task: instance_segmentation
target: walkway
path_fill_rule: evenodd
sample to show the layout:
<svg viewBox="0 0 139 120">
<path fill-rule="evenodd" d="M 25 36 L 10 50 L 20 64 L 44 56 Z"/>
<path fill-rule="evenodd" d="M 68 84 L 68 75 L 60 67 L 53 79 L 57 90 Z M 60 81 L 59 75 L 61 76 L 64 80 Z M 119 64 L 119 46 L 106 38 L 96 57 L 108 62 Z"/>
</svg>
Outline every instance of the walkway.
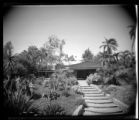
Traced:
<svg viewBox="0 0 139 120">
<path fill-rule="evenodd" d="M 81 89 L 84 94 L 84 96 L 85 102 L 87 106 L 88 107 L 84 108 L 85 113 L 84 111 L 83 115 L 116 115 L 123 114 L 124 112 L 118 105 L 113 102 L 113 99 L 106 95 L 102 92 L 101 91 L 96 85 L 87 86 L 89 85 L 87 85 L 85 80 L 79 80 L 79 84 Z"/>
</svg>

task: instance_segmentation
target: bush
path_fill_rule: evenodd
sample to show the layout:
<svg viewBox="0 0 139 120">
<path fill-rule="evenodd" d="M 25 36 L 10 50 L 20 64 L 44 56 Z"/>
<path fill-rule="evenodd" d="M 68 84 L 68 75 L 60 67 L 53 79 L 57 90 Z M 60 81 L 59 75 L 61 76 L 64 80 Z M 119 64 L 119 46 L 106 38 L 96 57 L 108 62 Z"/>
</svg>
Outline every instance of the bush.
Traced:
<svg viewBox="0 0 139 120">
<path fill-rule="evenodd" d="M 8 110 L 8 115 L 12 116 L 16 116 L 20 115 L 24 112 L 28 112 L 30 111 L 30 107 L 32 103 L 30 100 L 30 97 L 26 95 L 23 95 L 22 90 L 14 92 L 7 92 L 7 99 L 5 100 L 5 104 L 4 104 L 6 109 Z"/>
<path fill-rule="evenodd" d="M 45 93 L 44 97 L 51 100 L 56 100 L 59 96 L 60 98 L 60 94 L 55 91 L 47 91 L 47 93 Z"/>
<path fill-rule="evenodd" d="M 74 86 L 72 85 L 78 85 L 78 81 L 76 77 L 74 76 L 72 76 L 67 79 L 68 81 L 68 85 Z"/>
<path fill-rule="evenodd" d="M 101 80 L 101 76 L 97 73 L 93 73 L 95 74 L 91 74 L 87 77 L 86 82 L 89 84 L 87 85 L 94 84 L 98 84 Z"/>
<path fill-rule="evenodd" d="M 43 115 L 65 115 L 65 111 L 64 108 L 62 108 L 59 104 L 55 103 L 50 103 L 52 104 L 47 105 L 43 111 Z"/>
<path fill-rule="evenodd" d="M 43 96 L 41 94 L 34 92 L 33 93 L 31 98 L 35 100 L 38 99 L 39 99 Z"/>
<path fill-rule="evenodd" d="M 47 99 L 44 101 L 46 101 L 44 105 L 44 102 L 43 104 L 39 104 L 36 106 L 33 107 L 36 108 L 38 111 L 39 116 L 43 116 L 56 115 L 65 115 L 66 113 L 63 107 L 62 107 L 55 101 L 47 101 Z"/>
<path fill-rule="evenodd" d="M 71 95 L 69 91 L 70 90 L 65 89 L 67 90 L 65 90 L 62 92 L 62 96 L 69 97 Z"/>
<path fill-rule="evenodd" d="M 41 77 L 37 78 L 35 81 L 34 79 L 34 84 L 41 85 L 42 85 L 44 78 L 45 77 Z"/>
<path fill-rule="evenodd" d="M 124 82 L 125 84 L 136 84 L 136 74 L 135 74 L 135 70 L 131 68 L 120 69 L 120 70 L 118 70 L 115 73 L 116 78 L 119 80 L 119 82 L 122 84 Z M 122 81 L 124 81 L 122 82 Z"/>
</svg>

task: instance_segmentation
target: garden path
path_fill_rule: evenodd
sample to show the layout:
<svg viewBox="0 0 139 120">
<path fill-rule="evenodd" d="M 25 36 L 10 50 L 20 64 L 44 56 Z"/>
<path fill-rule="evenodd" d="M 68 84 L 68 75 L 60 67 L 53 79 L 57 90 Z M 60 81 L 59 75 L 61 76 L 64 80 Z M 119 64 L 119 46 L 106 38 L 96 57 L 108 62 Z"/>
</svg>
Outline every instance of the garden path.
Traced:
<svg viewBox="0 0 139 120">
<path fill-rule="evenodd" d="M 85 104 L 86 102 L 86 107 L 84 108 L 84 112 L 83 114 L 84 116 L 89 115 L 93 115 L 91 116 L 96 115 L 94 116 L 98 115 L 102 115 L 100 116 L 105 115 L 103 116 L 107 115 L 109 116 L 110 115 L 120 115 L 125 113 L 124 109 L 113 101 L 113 98 L 112 98 L 101 91 L 97 86 L 98 85 L 93 85 L 89 86 L 86 82 L 85 80 L 79 80 L 79 84 L 81 89 L 84 94 Z"/>
</svg>

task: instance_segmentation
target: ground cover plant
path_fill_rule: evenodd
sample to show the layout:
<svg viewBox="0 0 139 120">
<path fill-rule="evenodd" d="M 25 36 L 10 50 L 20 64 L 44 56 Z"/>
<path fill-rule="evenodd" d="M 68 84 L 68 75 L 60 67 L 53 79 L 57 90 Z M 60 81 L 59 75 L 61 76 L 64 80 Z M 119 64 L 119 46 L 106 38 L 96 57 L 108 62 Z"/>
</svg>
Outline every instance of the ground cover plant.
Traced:
<svg viewBox="0 0 139 120">
<path fill-rule="evenodd" d="M 46 83 L 45 78 L 34 78 L 33 80 L 21 79 L 19 76 L 18 79 L 18 83 L 16 80 L 15 85 L 16 83 L 15 88 L 16 88 L 9 96 L 8 100 L 10 101 L 9 104 L 10 105 L 12 104 L 13 107 L 10 106 L 11 111 L 16 111 L 14 115 L 14 113 L 8 113 L 16 116 L 17 114 L 17 109 L 20 116 L 38 116 L 57 115 L 72 115 L 74 111 L 79 105 L 84 103 L 84 101 L 82 97 L 82 93 L 78 90 L 74 88 L 78 86 L 77 79 L 73 76 L 69 76 L 65 71 L 60 73 L 53 73 L 48 82 L 48 79 Z M 22 89 L 22 94 L 20 93 L 19 95 L 18 91 L 19 93 Z M 62 89 L 63 90 L 59 89 L 62 85 Z M 26 94 L 29 92 L 31 94 Z M 23 84 L 25 84 L 24 88 L 23 85 Z M 25 81 L 23 82 L 19 82 L 21 81 Z M 32 86 L 31 88 L 28 86 Z M 23 95 L 23 91 L 25 91 L 24 93 Z M 24 82 L 26 81 L 28 81 L 28 82 Z M 7 103 L 4 104 L 7 105 Z M 15 80 L 17 79 L 12 79 Z"/>
</svg>

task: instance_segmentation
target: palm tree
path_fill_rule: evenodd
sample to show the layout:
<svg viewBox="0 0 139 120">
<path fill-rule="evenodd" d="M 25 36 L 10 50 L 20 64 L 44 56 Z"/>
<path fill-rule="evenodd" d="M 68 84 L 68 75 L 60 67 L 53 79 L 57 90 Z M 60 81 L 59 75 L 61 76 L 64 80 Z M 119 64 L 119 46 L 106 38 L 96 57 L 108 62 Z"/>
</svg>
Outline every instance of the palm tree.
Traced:
<svg viewBox="0 0 139 120">
<path fill-rule="evenodd" d="M 118 46 L 118 43 L 117 42 L 114 38 L 106 39 L 106 37 L 104 42 L 101 42 L 104 44 L 99 47 L 102 48 L 102 46 L 104 50 L 102 51 L 106 54 L 104 54 L 105 56 L 105 60 L 107 58 L 108 63 L 110 63 L 111 59 L 112 57 L 113 59 L 112 55 L 112 51 L 116 51 Z"/>
<path fill-rule="evenodd" d="M 132 41 L 132 45 L 131 52 L 133 52 L 133 48 L 135 43 L 136 29 L 136 26 L 135 25 L 131 25 L 127 27 L 131 29 L 130 30 L 129 33 Z"/>
<path fill-rule="evenodd" d="M 107 55 L 105 52 L 99 52 L 98 56 L 99 58 L 99 60 L 102 64 L 102 66 L 105 66 L 107 63 L 108 62 Z"/>
<path fill-rule="evenodd" d="M 118 43 L 117 42 L 114 38 L 106 39 L 106 37 L 104 42 L 101 42 L 104 44 L 100 46 L 100 48 L 103 47 L 104 48 L 104 52 L 106 52 L 108 54 L 112 54 L 112 50 L 116 51 L 118 46 Z"/>
</svg>

